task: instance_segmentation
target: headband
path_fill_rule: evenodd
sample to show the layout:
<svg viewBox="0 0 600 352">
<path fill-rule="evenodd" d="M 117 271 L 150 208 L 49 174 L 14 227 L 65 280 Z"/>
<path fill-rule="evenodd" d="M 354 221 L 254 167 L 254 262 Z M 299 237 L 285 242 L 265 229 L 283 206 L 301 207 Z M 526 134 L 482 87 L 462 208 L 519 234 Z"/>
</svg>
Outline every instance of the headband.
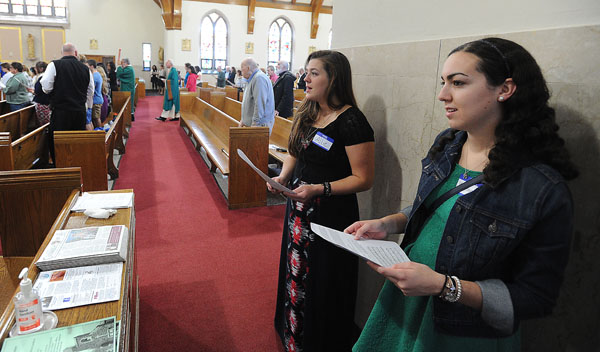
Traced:
<svg viewBox="0 0 600 352">
<path fill-rule="evenodd" d="M 511 77 L 511 73 L 507 58 L 505 56 L 495 44 L 484 39 L 483 39 L 480 41 L 488 45 L 494 49 L 499 55 L 501 57 L 506 69 L 507 77 Z"/>
</svg>

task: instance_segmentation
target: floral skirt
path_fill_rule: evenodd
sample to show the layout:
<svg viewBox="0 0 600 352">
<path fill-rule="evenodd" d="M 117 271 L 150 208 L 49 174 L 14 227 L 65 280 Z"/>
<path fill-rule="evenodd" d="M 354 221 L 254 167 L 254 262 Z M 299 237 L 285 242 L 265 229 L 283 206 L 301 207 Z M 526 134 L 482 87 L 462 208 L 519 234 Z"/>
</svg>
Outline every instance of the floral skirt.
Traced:
<svg viewBox="0 0 600 352">
<path fill-rule="evenodd" d="M 45 124 L 50 122 L 51 110 L 49 105 L 40 104 L 34 102 L 34 106 L 35 108 L 38 125 L 41 126 Z"/>
</svg>

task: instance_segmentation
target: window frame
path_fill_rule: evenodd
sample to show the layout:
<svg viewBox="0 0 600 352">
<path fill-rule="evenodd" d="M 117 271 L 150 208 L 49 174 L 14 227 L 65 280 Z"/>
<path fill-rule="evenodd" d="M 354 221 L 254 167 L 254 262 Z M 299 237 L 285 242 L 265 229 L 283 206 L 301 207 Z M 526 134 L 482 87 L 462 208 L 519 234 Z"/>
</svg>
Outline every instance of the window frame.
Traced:
<svg viewBox="0 0 600 352">
<path fill-rule="evenodd" d="M 41 0 L 37 0 L 37 5 L 27 5 L 27 0 L 23 0 L 23 13 L 13 13 L 13 0 L 6 0 L 8 3 L 2 3 L 8 5 L 8 12 L 0 12 L 0 22 L 20 23 L 29 24 L 47 24 L 54 25 L 58 24 L 65 25 L 69 23 L 69 18 L 70 14 L 69 9 L 69 0 L 65 0 L 65 16 L 56 16 L 56 7 L 53 0 L 51 7 L 52 15 L 42 15 L 42 9 Z M 37 10 L 37 14 L 27 14 L 27 6 L 36 6 Z"/>
<path fill-rule="evenodd" d="M 214 9 L 207 12 L 201 19 L 199 25 L 200 28 L 199 33 L 199 50 L 198 54 L 201 73 L 206 74 L 217 74 L 217 67 L 216 62 L 223 59 L 216 59 L 216 26 L 219 20 L 222 19 L 226 27 L 225 44 L 225 57 L 222 69 L 225 70 L 225 67 L 229 65 L 230 57 L 229 48 L 230 40 L 230 25 L 225 15 L 216 9 Z M 202 59 L 202 27 L 206 17 L 212 22 L 212 59 Z M 211 69 L 205 69 L 202 64 L 202 60 L 211 60 Z M 214 21 L 210 16 L 214 14 L 218 16 Z"/>
<path fill-rule="evenodd" d="M 293 66 L 293 64 L 295 32 L 294 26 L 292 24 L 291 20 L 284 16 L 278 16 L 272 21 L 267 30 L 267 67 L 272 64 L 275 68 L 277 64 L 281 60 L 282 36 L 282 30 L 286 23 L 289 27 L 291 32 L 290 49 L 290 58 L 288 63 L 290 71 Z M 278 25 L 279 31 L 279 35 L 278 44 L 279 48 L 278 53 L 278 59 L 275 61 L 269 61 L 270 47 L 269 48 L 270 40 L 270 35 L 271 29 L 274 24 Z M 278 22 L 281 18 L 285 23 L 280 26 Z"/>
<path fill-rule="evenodd" d="M 152 61 L 152 43 L 148 42 L 143 42 L 142 45 L 142 71 L 151 71 Z M 149 45 L 150 60 L 148 60 L 148 65 L 146 66 L 144 58 L 144 49 L 145 45 Z"/>
</svg>

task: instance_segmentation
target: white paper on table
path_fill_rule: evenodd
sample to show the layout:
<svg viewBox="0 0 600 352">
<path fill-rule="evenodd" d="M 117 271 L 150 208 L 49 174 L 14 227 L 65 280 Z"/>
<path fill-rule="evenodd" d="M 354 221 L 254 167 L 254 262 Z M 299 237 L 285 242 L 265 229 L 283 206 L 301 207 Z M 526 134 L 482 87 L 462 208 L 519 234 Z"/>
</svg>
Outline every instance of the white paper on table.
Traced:
<svg viewBox="0 0 600 352">
<path fill-rule="evenodd" d="M 237 152 L 240 157 L 262 178 L 274 188 L 280 191 L 285 192 L 292 194 L 295 194 L 295 192 L 275 181 L 265 174 L 252 163 L 250 159 L 246 156 L 244 152 L 237 148 Z"/>
<path fill-rule="evenodd" d="M 43 310 L 56 310 L 70 308 L 78 306 L 100 303 L 119 300 L 121 289 L 121 282 L 123 271 L 123 262 L 106 264 L 45 271 L 40 272 L 33 288 L 37 290 L 41 298 Z"/>
<path fill-rule="evenodd" d="M 311 223 L 311 229 L 318 235 L 329 242 L 337 246 L 361 257 L 367 260 L 384 267 L 390 267 L 397 263 L 406 262 L 411 261 L 397 243 L 392 241 L 364 239 L 359 240 L 355 240 L 353 235 L 332 229 L 315 223 Z"/>
<path fill-rule="evenodd" d="M 71 210 L 72 211 L 81 212 L 87 209 L 107 209 L 128 208 L 133 206 L 133 193 L 130 192 L 126 193 L 108 193 L 92 194 L 85 191 L 82 196 L 79 197 L 76 203 Z"/>
</svg>

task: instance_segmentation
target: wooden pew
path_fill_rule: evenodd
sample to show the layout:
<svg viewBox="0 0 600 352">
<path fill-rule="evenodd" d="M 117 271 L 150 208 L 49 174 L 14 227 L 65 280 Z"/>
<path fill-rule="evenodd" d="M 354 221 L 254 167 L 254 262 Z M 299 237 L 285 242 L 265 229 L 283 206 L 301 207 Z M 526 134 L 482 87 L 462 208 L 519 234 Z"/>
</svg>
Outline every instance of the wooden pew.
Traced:
<svg viewBox="0 0 600 352">
<path fill-rule="evenodd" d="M 0 103 L 0 115 L 6 114 L 6 113 L 10 112 L 10 107 L 6 100 L 1 100 Z"/>
<path fill-rule="evenodd" d="M 33 104 L 22 109 L 13 112 L 9 112 L 0 116 L 0 132 L 10 132 L 12 139 L 15 140 L 26 134 L 32 130 L 37 122 L 35 119 L 35 109 Z"/>
<path fill-rule="evenodd" d="M 303 102 L 300 100 L 294 100 L 294 105 L 293 103 L 294 108 L 298 109 L 297 108 L 301 105 L 300 104 Z"/>
<path fill-rule="evenodd" d="M 145 94 L 146 86 L 145 81 L 140 82 L 137 78 L 136 81 L 137 80 L 136 93 L 138 100 L 139 98 L 143 98 L 147 95 Z M 138 92 L 139 90 L 139 94 Z"/>
<path fill-rule="evenodd" d="M 0 132 L 0 170 L 24 170 L 31 169 L 36 163 L 46 164 L 48 161 L 48 135 L 47 133 L 49 124 L 46 124 L 18 139 L 13 142 L 9 132 Z"/>
<path fill-rule="evenodd" d="M 180 110 L 183 111 L 191 111 L 194 100 L 192 99 L 198 96 L 199 90 L 201 88 L 197 88 L 197 91 L 195 92 L 180 91 Z M 190 98 L 183 99 L 183 97 L 188 97 Z"/>
<path fill-rule="evenodd" d="M 131 102 L 132 100 L 131 93 L 127 91 L 119 91 L 113 92 L 112 101 L 113 107 L 113 111 L 119 111 L 122 106 L 126 105 L 127 98 L 130 102 L 126 109 L 123 113 L 124 125 L 123 135 L 126 137 L 129 137 L 129 134 L 126 128 L 132 126 L 131 117 Z"/>
<path fill-rule="evenodd" d="M 276 115 L 275 119 L 271 134 L 269 139 L 269 143 L 273 145 L 280 150 L 269 148 L 269 155 L 275 159 L 279 162 L 283 163 L 285 159 L 289 154 L 288 150 L 289 138 L 293 122 L 291 120 L 282 118 L 277 116 Z"/>
<path fill-rule="evenodd" d="M 304 90 L 300 89 L 294 89 L 294 99 L 296 100 L 300 100 L 300 101 L 304 99 L 306 94 L 305 94 Z"/>
<path fill-rule="evenodd" d="M 222 174 L 228 176 L 228 182 L 227 197 L 229 209 L 234 209 L 266 205 L 266 192 L 263 180 L 240 158 L 236 152 L 238 148 L 243 151 L 259 169 L 267 173 L 268 154 L 264 152 L 268 147 L 269 129 L 265 127 L 248 127 L 242 128 L 238 127 L 238 121 L 199 98 L 183 96 L 182 99 L 192 99 L 193 103 L 186 102 L 183 106 L 190 106 L 192 110 L 182 111 L 180 126 L 185 127 L 188 135 L 196 141 L 198 152 L 202 146 L 205 151 L 210 163 L 211 172 L 215 172 L 218 168 Z"/>
<path fill-rule="evenodd" d="M 231 86 L 226 86 L 225 89 L 226 96 L 234 100 L 238 100 L 238 88 Z"/>
<path fill-rule="evenodd" d="M 77 194 L 81 186 L 81 180 L 78 167 L 73 169 L 56 169 L 21 171 L 0 172 L 0 220 L 0 241 L 2 248 L 2 256 L 0 256 L 0 311 L 4 312 L 0 317 L 0 346 L 10 327 L 14 322 L 14 314 L 6 314 L 5 308 L 13 306 L 12 299 L 19 285 L 18 275 L 22 268 L 31 266 L 34 258 L 56 218 L 60 213 L 66 200 L 73 194 Z"/>
<path fill-rule="evenodd" d="M 287 151 L 288 141 L 292 125 L 292 120 L 276 116 L 271 134 L 269 138 L 269 143 L 280 149 L 285 149 L 286 153 L 280 150 L 269 148 L 269 155 L 276 159 L 277 161 L 282 162 L 288 154 Z M 210 104 L 214 106 L 228 115 L 239 121 L 241 120 L 241 102 L 239 102 L 214 92 L 210 96 Z"/>
<path fill-rule="evenodd" d="M 121 109 L 109 131 L 105 133 L 104 131 L 54 131 L 54 142 L 56 158 L 55 163 L 56 167 L 81 167 L 82 171 L 83 187 L 83 191 L 100 191 L 108 189 L 107 173 L 115 180 L 118 176 L 118 170 L 113 162 L 113 152 L 117 145 L 119 137 L 118 131 L 123 130 L 124 121 L 122 121 L 126 114 L 128 102 L 127 100 L 125 104 Z"/>
<path fill-rule="evenodd" d="M 128 137 L 128 132 L 126 128 L 126 118 L 128 115 L 130 120 L 130 97 L 126 97 L 125 95 L 120 95 L 116 102 L 113 99 L 113 113 L 117 113 L 116 117 L 120 115 L 121 126 L 116 131 L 117 135 L 115 139 L 115 149 L 117 149 L 121 155 L 125 154 L 125 150 L 124 137 Z M 125 98 L 124 100 L 121 98 Z"/>
<path fill-rule="evenodd" d="M 15 275 L 24 267 L 29 267 L 28 277 L 34 282 L 40 272 L 35 263 L 58 230 L 84 227 L 114 225 L 126 225 L 129 230 L 128 248 L 127 257 L 123 268 L 120 297 L 117 301 L 88 305 L 55 311 L 59 321 L 58 327 L 63 327 L 113 316 L 120 322 L 120 330 L 119 351 L 138 351 L 137 335 L 139 323 L 139 292 L 135 244 L 135 212 L 133 208 L 123 209 L 118 209 L 117 214 L 108 219 L 91 219 L 81 213 L 76 213 L 69 211 L 75 203 L 79 194 L 79 189 L 73 189 L 61 208 L 49 230 L 44 233 L 44 240 L 39 249 L 33 256 L 23 257 L 0 257 L 0 270 L 2 270 L 2 263 L 7 270 L 0 271 L 0 312 L 0 346 L 8 335 L 10 328 L 14 325 L 15 313 L 11 299 L 17 292 L 18 280 Z M 132 193 L 132 189 L 107 192 Z"/>
<path fill-rule="evenodd" d="M 81 190 L 81 173 L 80 168 L 51 169 L 8 171 L 0 172 L 0 217 L 2 218 L 0 230 L 0 239 L 4 256 L 22 257 L 35 255 L 67 199 L 73 190 Z"/>
</svg>

